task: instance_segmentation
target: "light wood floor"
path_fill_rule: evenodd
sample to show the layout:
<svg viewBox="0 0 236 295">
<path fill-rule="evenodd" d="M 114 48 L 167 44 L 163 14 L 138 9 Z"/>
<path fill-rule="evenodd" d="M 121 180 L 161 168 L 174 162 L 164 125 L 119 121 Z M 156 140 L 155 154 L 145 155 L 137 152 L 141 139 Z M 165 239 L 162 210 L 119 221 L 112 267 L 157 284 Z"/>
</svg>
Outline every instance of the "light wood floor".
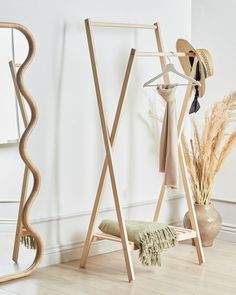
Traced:
<svg viewBox="0 0 236 295">
<path fill-rule="evenodd" d="M 162 267 L 143 267 L 138 263 L 137 251 L 132 253 L 135 269 L 136 279 L 133 283 L 128 283 L 125 271 L 123 256 L 120 251 L 98 256 L 90 257 L 86 269 L 78 269 L 78 260 L 67 263 L 38 269 L 34 274 L 27 278 L 2 284 L 0 286 L 0 295 L 9 295 L 13 294 L 28 295 L 58 294 L 81 295 L 98 295 L 102 294 L 123 295 L 127 294 L 138 295 L 151 295 L 149 294 L 166 295 L 235 295 L 236 293 L 236 243 L 231 243 L 217 240 L 213 248 L 204 248 L 207 261 L 205 265 L 199 266 L 196 262 L 196 255 L 194 247 L 190 245 L 179 245 L 162 255 Z"/>
</svg>

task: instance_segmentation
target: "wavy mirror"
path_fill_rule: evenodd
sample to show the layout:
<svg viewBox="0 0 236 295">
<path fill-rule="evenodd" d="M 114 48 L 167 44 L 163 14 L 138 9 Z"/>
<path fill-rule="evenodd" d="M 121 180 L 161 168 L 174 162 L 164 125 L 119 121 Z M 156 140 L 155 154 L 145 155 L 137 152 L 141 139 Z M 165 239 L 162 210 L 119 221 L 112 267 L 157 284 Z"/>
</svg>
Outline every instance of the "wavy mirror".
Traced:
<svg viewBox="0 0 236 295">
<path fill-rule="evenodd" d="M 30 209 L 38 193 L 40 185 L 40 174 L 28 155 L 27 148 L 28 139 L 37 121 L 37 109 L 33 100 L 24 83 L 24 73 L 31 62 L 34 55 L 35 48 L 35 44 L 32 36 L 28 29 L 21 25 L 12 23 L 0 23 L 0 42 L 1 46 L 0 57 L 0 185 L 0 282 L 6 281 L 22 277 L 28 275 L 36 268 L 40 261 L 42 254 L 42 242 L 39 236 L 30 223 L 29 219 Z"/>
</svg>

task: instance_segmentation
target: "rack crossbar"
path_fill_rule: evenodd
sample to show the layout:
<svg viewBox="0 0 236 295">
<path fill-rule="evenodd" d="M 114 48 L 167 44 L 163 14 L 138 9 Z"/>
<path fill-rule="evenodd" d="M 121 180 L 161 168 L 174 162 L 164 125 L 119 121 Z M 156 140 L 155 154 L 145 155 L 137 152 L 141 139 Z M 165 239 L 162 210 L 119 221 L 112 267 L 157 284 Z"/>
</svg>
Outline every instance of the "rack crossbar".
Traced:
<svg viewBox="0 0 236 295">
<path fill-rule="evenodd" d="M 134 54 L 137 56 L 148 57 L 152 57 L 156 56 L 159 57 L 163 56 L 176 57 L 194 56 L 193 57 L 196 55 L 194 53 L 180 52 L 144 52 L 138 51 Z"/>
<path fill-rule="evenodd" d="M 129 28 L 146 29 L 156 29 L 157 27 L 156 25 L 152 25 L 138 24 L 120 23 L 106 22 L 99 22 L 94 21 L 90 22 L 90 24 L 95 27 L 103 27 L 120 28 Z"/>
</svg>

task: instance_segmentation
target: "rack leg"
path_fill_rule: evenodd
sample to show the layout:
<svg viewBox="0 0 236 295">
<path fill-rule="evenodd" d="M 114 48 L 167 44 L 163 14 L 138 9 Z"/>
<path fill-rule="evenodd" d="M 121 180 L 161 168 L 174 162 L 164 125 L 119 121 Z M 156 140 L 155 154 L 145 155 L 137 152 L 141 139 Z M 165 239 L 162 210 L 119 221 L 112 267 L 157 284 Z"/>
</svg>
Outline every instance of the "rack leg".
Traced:
<svg viewBox="0 0 236 295">
<path fill-rule="evenodd" d="M 128 276 L 129 281 L 134 280 L 134 273 L 130 253 L 128 246 L 128 240 L 126 231 L 125 226 L 123 220 L 122 213 L 120 205 L 119 200 L 116 184 L 113 164 L 112 160 L 108 161 L 108 157 L 106 157 L 103 167 L 101 176 L 92 213 L 86 239 L 84 246 L 82 255 L 80 261 L 80 268 L 84 268 L 86 265 L 88 255 L 93 236 L 93 231 L 95 223 L 97 213 L 100 203 L 101 199 L 101 195 L 106 174 L 107 170 L 107 165 L 109 166 L 109 170 L 111 178 L 111 181 L 114 197 L 118 221 L 121 233 L 122 244 L 123 248 L 124 255 Z"/>
<path fill-rule="evenodd" d="M 161 189 L 158 200 L 155 212 L 153 221 L 156 222 L 158 222 L 160 217 L 160 213 L 163 201 L 165 195 L 166 187 L 163 182 Z"/>
<path fill-rule="evenodd" d="M 196 231 L 196 238 L 194 238 L 195 245 L 197 252 L 199 263 L 200 264 L 204 263 L 205 261 L 204 253 L 202 247 L 202 246 L 197 219 L 193 202 L 191 195 L 191 190 L 189 181 L 187 173 L 187 169 L 184 156 L 182 145 L 182 140 L 179 145 L 179 149 L 178 150 L 180 167 L 184 186 L 189 213 L 191 225 L 193 230 Z"/>
<path fill-rule="evenodd" d="M 111 181 L 115 204 L 117 217 L 120 231 L 120 235 L 121 237 L 123 250 L 125 261 L 128 277 L 129 282 L 135 279 L 134 273 L 133 266 L 131 259 L 130 251 L 128 241 L 127 233 L 124 221 L 122 214 L 122 209 L 120 205 L 119 196 L 116 183 L 116 179 L 114 171 L 112 156 L 112 153 L 109 153 L 109 149 L 111 151 L 109 147 L 108 153 L 108 163 Z"/>
<path fill-rule="evenodd" d="M 104 162 L 100 179 L 98 187 L 94 204 L 92 212 L 88 229 L 86 238 L 83 249 L 82 255 L 80 261 L 80 267 L 85 269 L 91 243 L 93 238 L 93 234 L 97 213 L 99 209 L 101 201 L 101 196 L 105 179 L 106 178 L 107 170 L 108 161 L 107 163 L 107 157 L 106 157 Z"/>
<path fill-rule="evenodd" d="M 135 55 L 135 49 L 131 50 L 131 52 L 125 76 L 122 88 L 121 93 L 116 112 L 115 118 L 112 129 L 112 133 L 111 138 L 108 130 L 103 107 L 103 102 L 100 87 L 99 80 L 96 63 L 94 43 L 91 30 L 91 24 L 88 18 L 85 23 L 89 49 L 92 67 L 95 86 L 100 118 L 102 128 L 104 143 L 106 151 L 106 158 L 104 163 L 101 177 L 90 222 L 85 244 L 82 255 L 80 265 L 81 267 L 85 267 L 88 254 L 92 239 L 94 225 L 101 199 L 101 194 L 107 170 L 108 165 L 110 174 L 112 187 L 116 210 L 119 226 L 125 260 L 128 276 L 129 281 L 134 280 L 134 274 L 133 267 L 129 250 L 128 245 L 128 239 L 126 230 L 122 215 L 117 187 L 116 183 L 112 157 L 112 148 L 117 130 L 121 112 L 127 89 L 131 70 L 133 62 Z"/>
<path fill-rule="evenodd" d="M 97 191 L 94 205 L 91 216 L 87 234 L 82 254 L 80 261 L 80 267 L 85 269 L 90 247 L 92 241 L 94 228 L 98 210 L 100 206 L 101 196 L 105 179 L 108 165 L 107 156 L 104 161 L 104 162 L 100 179 Z M 128 83 L 132 68 L 133 63 L 135 56 L 135 50 L 131 50 L 130 56 L 129 58 L 125 75 L 117 108 L 114 121 L 113 123 L 111 135 L 110 140 L 111 147 L 114 148 L 115 140 L 122 111 L 125 99 Z"/>
<path fill-rule="evenodd" d="M 18 263 L 18 259 L 19 253 L 20 243 L 22 227 L 22 213 L 26 198 L 27 191 L 29 178 L 29 169 L 26 167 L 25 167 L 23 180 L 22 189 L 19 207 L 18 211 L 17 224 L 16 232 L 15 237 L 13 252 L 13 254 L 12 258 L 15 263 Z"/>
</svg>

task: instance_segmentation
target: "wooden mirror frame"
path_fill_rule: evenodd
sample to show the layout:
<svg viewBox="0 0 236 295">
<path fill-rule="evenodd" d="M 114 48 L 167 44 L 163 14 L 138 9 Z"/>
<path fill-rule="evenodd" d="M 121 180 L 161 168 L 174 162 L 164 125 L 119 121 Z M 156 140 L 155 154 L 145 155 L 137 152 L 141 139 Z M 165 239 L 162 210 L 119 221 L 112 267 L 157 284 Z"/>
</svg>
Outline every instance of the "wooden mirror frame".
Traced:
<svg viewBox="0 0 236 295">
<path fill-rule="evenodd" d="M 25 27 L 20 24 L 14 23 L 0 22 L 0 29 L 5 28 L 11 29 L 15 29 L 21 32 L 26 37 L 28 44 L 29 48 L 27 56 L 25 60 L 20 67 L 17 72 L 16 81 L 20 92 L 30 108 L 31 116 L 29 123 L 25 129 L 20 139 L 19 146 L 19 151 L 21 158 L 25 164 L 25 168 L 29 169 L 33 177 L 33 182 L 31 191 L 23 207 L 22 212 L 22 224 L 28 235 L 32 236 L 35 241 L 36 245 L 36 252 L 34 260 L 31 265 L 26 269 L 16 273 L 7 275 L 0 276 L 0 283 L 19 278 L 27 276 L 33 272 L 39 264 L 42 257 L 43 251 L 43 246 L 42 241 L 38 233 L 34 229 L 30 223 L 29 219 L 30 209 L 39 191 L 40 187 L 40 174 L 37 168 L 30 159 L 27 152 L 27 143 L 30 135 L 36 124 L 38 116 L 38 113 L 36 105 L 32 97 L 26 88 L 24 84 L 23 76 L 26 70 L 31 63 L 35 53 L 35 44 L 34 39 L 30 31 Z"/>
</svg>

